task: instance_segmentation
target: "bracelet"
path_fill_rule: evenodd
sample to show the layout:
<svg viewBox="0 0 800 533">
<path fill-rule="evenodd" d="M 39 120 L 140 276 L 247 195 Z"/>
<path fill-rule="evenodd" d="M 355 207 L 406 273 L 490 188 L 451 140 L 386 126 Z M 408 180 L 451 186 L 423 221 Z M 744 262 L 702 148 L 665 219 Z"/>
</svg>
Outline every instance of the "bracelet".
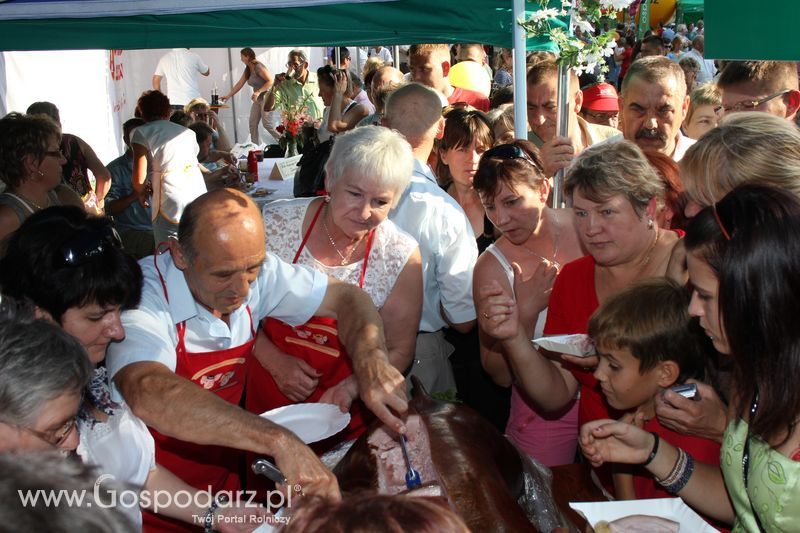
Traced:
<svg viewBox="0 0 800 533">
<path fill-rule="evenodd" d="M 675 465 L 669 475 L 663 479 L 656 478 L 656 481 L 668 492 L 675 495 L 681 491 L 686 485 L 693 474 L 694 466 L 694 460 L 692 456 L 688 454 L 682 449 L 678 449 L 679 455 Z"/>
<path fill-rule="evenodd" d="M 213 521 L 215 513 L 221 504 L 227 503 L 228 499 L 227 495 L 221 494 L 215 497 L 210 506 L 206 512 L 204 516 L 203 522 L 204 528 L 204 533 L 212 533 L 214 529 L 213 526 Z"/>
<path fill-rule="evenodd" d="M 642 466 L 646 466 L 650 464 L 655 458 L 658 452 L 659 446 L 660 438 L 658 434 L 654 432 L 650 432 L 654 438 L 654 443 L 650 453 L 646 461 L 642 463 Z"/>
</svg>

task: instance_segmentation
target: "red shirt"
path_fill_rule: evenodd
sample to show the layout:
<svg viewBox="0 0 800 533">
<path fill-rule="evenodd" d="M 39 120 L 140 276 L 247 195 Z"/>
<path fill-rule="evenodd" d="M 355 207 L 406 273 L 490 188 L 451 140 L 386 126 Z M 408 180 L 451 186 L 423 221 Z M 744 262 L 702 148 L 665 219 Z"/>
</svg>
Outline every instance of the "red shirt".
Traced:
<svg viewBox="0 0 800 533">
<path fill-rule="evenodd" d="M 544 335 L 587 333 L 589 318 L 599 306 L 594 276 L 595 262 L 590 254 L 565 265 L 555 280 L 548 306 L 547 320 L 544 329 Z M 569 368 L 581 386 L 581 396 L 579 410 L 579 424 L 603 418 L 619 418 L 620 413 L 611 413 L 592 371 L 573 365 L 564 365 Z"/>
<path fill-rule="evenodd" d="M 489 99 L 481 93 L 471 90 L 457 87 L 453 87 L 454 91 L 447 100 L 449 104 L 464 102 L 484 112 L 489 112 L 490 103 Z"/>
</svg>

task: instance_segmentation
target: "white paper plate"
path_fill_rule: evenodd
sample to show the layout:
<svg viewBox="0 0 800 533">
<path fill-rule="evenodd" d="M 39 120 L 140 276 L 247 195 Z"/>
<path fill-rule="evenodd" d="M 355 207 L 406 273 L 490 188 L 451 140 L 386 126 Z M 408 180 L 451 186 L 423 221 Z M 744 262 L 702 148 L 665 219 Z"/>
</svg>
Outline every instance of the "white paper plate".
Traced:
<svg viewBox="0 0 800 533">
<path fill-rule="evenodd" d="M 562 353 L 580 357 L 585 357 L 596 354 L 595 349 L 593 344 L 588 336 L 584 334 L 573 334 L 571 335 L 563 335 L 543 337 L 531 340 L 534 344 L 544 349 L 558 353 Z"/>
<path fill-rule="evenodd" d="M 632 515 L 649 515 L 668 519 L 679 523 L 681 533 L 716 533 L 716 530 L 707 523 L 694 511 L 690 508 L 679 498 L 664 498 L 658 499 L 633 500 L 608 502 L 571 502 L 570 507 L 582 515 L 592 527 L 601 520 L 610 522 L 617 519 Z"/>
<path fill-rule="evenodd" d="M 285 406 L 271 410 L 260 415 L 292 431 L 307 444 L 319 441 L 336 434 L 346 427 L 350 421 L 350 414 L 341 412 L 337 405 L 322 403 L 304 403 Z"/>
</svg>

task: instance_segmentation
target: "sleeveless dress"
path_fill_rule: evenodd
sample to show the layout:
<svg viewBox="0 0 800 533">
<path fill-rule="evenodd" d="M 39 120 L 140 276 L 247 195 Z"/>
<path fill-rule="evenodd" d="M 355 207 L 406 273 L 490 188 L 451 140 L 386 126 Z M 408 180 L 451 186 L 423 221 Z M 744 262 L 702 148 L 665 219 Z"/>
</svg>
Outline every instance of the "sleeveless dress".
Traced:
<svg viewBox="0 0 800 533">
<path fill-rule="evenodd" d="M 560 412 L 543 414 L 537 412 L 533 403 L 522 390 L 512 384 L 511 404 L 509 419 L 505 431 L 507 436 L 523 451 L 547 466 L 573 463 L 577 446 L 575 428 L 577 423 L 578 401 L 573 401 Z M 513 268 L 501 250 L 494 244 L 487 248 L 487 252 L 492 254 L 499 262 L 507 276 L 513 290 Z M 547 308 L 539 314 L 534 331 L 534 338 L 542 337 L 547 315 Z"/>
</svg>

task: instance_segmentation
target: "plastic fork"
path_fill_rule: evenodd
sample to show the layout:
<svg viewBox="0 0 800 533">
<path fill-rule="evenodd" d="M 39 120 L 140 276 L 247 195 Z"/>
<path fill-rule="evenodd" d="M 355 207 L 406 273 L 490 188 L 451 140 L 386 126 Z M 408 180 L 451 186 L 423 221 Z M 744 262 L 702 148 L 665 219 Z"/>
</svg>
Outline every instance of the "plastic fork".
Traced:
<svg viewBox="0 0 800 533">
<path fill-rule="evenodd" d="M 421 478 L 419 472 L 413 468 L 407 447 L 407 441 L 405 435 L 400 435 L 400 444 L 406 462 L 408 466 L 408 470 L 405 475 L 405 481 L 408 489 L 412 489 L 421 485 Z"/>
</svg>

